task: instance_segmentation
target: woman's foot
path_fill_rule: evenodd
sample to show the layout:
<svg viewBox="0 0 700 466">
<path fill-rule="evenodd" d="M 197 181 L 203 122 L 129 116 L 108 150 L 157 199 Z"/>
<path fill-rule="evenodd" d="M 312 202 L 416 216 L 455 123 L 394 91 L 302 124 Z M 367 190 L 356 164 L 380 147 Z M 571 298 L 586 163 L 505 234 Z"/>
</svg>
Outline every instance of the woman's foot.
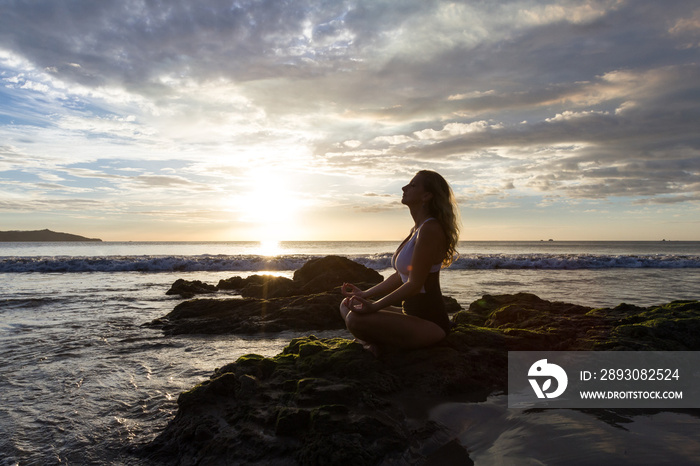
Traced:
<svg viewBox="0 0 700 466">
<path fill-rule="evenodd" d="M 376 344 L 369 343 L 362 340 L 356 338 L 354 341 L 362 345 L 364 349 L 372 353 L 374 357 L 378 358 L 380 350 L 379 351 L 379 346 Z"/>
</svg>

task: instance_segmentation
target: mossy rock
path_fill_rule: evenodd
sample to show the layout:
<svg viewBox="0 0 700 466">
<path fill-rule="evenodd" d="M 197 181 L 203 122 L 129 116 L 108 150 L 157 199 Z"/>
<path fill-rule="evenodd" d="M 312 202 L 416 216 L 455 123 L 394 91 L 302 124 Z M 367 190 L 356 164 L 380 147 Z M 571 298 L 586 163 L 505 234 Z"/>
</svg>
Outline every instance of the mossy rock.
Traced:
<svg viewBox="0 0 700 466">
<path fill-rule="evenodd" d="M 663 305 L 644 308 L 622 305 L 612 309 L 609 315 L 614 316 L 608 341 L 600 342 L 596 347 L 600 349 L 657 350 L 682 351 L 695 351 L 700 350 L 700 301 L 675 301 Z"/>
<path fill-rule="evenodd" d="M 486 296 L 453 317 L 454 327 L 446 339 L 432 347 L 416 350 L 383 350 L 378 358 L 353 341 L 342 338 L 321 339 L 311 335 L 291 340 L 281 353 L 271 358 L 249 353 L 213 372 L 211 379 L 180 395 L 178 413 L 166 428 L 144 451 L 144 457 L 170 464 L 221 463 L 289 464 L 418 464 L 442 458 L 441 454 L 457 454 L 467 465 L 471 461 L 465 449 L 453 443 L 440 426 L 428 422 L 426 413 L 416 415 L 411 400 L 419 400 L 428 407 L 449 401 L 482 402 L 491 394 L 505 392 L 507 385 L 508 350 L 700 350 L 700 303 L 694 300 L 644 308 L 623 305 L 610 309 L 592 309 L 565 303 L 552 303 L 529 294 Z"/>
<path fill-rule="evenodd" d="M 310 424 L 311 416 L 311 411 L 307 409 L 303 409 L 294 407 L 283 407 L 278 411 L 275 426 L 275 434 L 279 436 L 300 436 L 307 430 Z"/>
</svg>

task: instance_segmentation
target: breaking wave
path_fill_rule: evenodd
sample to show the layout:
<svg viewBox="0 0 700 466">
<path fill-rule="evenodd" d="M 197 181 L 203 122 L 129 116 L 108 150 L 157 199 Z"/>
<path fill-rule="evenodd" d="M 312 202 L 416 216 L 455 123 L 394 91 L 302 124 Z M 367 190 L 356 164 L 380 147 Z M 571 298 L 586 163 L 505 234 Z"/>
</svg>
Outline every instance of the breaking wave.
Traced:
<svg viewBox="0 0 700 466">
<path fill-rule="evenodd" d="M 273 257 L 254 255 L 200 255 L 196 256 L 106 256 L 84 257 L 65 256 L 43 257 L 7 257 L 0 260 L 0 273 L 27 273 L 142 272 L 248 271 L 287 271 L 300 269 L 307 261 L 320 256 L 306 255 L 284 255 Z M 461 256 L 450 268 L 460 270 L 527 269 L 560 269 L 564 270 L 626 268 L 700 268 L 700 255 L 605 255 L 583 254 L 473 254 Z M 383 270 L 391 267 L 391 253 L 347 256 L 351 259 L 373 269 Z"/>
</svg>

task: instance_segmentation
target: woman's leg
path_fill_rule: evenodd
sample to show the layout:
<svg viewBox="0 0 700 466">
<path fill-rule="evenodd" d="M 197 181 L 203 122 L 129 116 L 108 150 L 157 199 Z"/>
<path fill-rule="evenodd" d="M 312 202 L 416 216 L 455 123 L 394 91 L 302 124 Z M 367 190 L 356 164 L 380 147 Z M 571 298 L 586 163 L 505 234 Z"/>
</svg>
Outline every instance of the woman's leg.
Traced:
<svg viewBox="0 0 700 466">
<path fill-rule="evenodd" d="M 346 320 L 346 317 L 350 310 L 345 304 L 345 299 L 341 302 L 340 307 L 340 314 L 344 321 Z"/>
<path fill-rule="evenodd" d="M 341 317 L 345 320 L 347 315 L 350 310 L 346 305 L 345 307 L 345 300 L 342 301 L 340 305 L 340 311 Z M 382 310 L 389 312 L 401 314 L 403 314 L 403 310 L 399 307 L 395 306 L 389 306 L 385 308 Z"/>
<path fill-rule="evenodd" d="M 443 339 L 446 335 L 445 331 L 438 325 L 430 321 L 416 317 L 386 310 L 381 310 L 375 313 L 363 314 L 353 312 L 346 308 L 344 318 L 348 329 L 354 336 L 363 341 L 373 344 L 387 344 L 391 346 L 402 348 L 418 348 L 432 345 Z M 341 305 L 341 315 L 343 310 Z"/>
</svg>

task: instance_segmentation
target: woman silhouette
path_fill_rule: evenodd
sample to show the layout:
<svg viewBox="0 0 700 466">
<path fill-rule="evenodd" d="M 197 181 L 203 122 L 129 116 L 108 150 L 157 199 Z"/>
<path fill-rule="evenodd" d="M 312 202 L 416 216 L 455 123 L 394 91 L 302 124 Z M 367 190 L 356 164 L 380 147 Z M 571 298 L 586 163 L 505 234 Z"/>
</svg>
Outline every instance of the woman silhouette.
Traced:
<svg viewBox="0 0 700 466">
<path fill-rule="evenodd" d="M 388 345 L 401 348 L 418 348 L 432 345 L 443 339 L 449 331 L 450 324 L 440 289 L 439 274 L 442 267 L 450 266 L 456 255 L 456 246 L 459 236 L 458 211 L 452 190 L 443 177 L 436 172 L 424 170 L 417 173 L 403 189 L 402 203 L 408 207 L 415 224 L 409 235 L 401 244 L 391 258 L 395 272 L 381 283 L 364 291 L 351 284 L 344 284 L 341 291 L 345 297 L 340 306 L 340 312 L 350 332 L 370 349 L 376 352 L 377 345 Z M 369 300 L 379 297 L 376 301 Z"/>
</svg>

